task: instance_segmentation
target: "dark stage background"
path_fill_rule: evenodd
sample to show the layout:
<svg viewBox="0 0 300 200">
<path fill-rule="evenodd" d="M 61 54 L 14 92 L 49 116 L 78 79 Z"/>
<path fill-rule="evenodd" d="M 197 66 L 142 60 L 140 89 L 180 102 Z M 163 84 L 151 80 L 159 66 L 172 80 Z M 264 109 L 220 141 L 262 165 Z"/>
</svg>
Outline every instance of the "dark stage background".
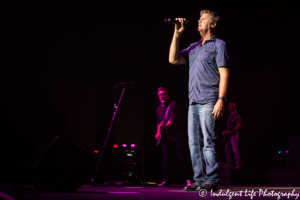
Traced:
<svg viewBox="0 0 300 200">
<path fill-rule="evenodd" d="M 228 98 L 228 102 L 235 102 L 242 119 L 242 126 L 239 143 L 243 166 L 265 169 L 271 167 L 272 155 L 279 150 L 288 150 L 288 135 L 299 131 L 298 123 L 300 110 L 298 102 L 298 44 L 299 18 L 294 9 L 296 5 L 286 3 L 258 4 L 251 2 L 232 3 L 212 1 L 117 1 L 1 1 L 1 53 L 2 119 L 0 163 L 2 178 L 16 177 L 23 165 L 41 142 L 55 135 L 66 135 L 77 148 L 84 152 L 91 152 L 102 147 L 114 110 L 113 105 L 118 99 L 121 89 L 114 90 L 118 82 L 133 81 L 134 85 L 127 87 L 104 154 L 109 154 L 113 143 L 137 143 L 144 151 L 145 181 L 160 180 L 162 172 L 160 150 L 155 145 L 154 135 L 156 131 L 155 110 L 159 103 L 157 96 L 157 88 L 161 86 L 167 87 L 172 98 L 180 104 L 186 131 L 188 100 L 188 66 L 173 66 L 168 63 L 168 54 L 173 32 L 173 25 L 163 23 L 164 18 L 185 17 L 191 21 L 191 26 L 187 28 L 181 39 L 181 49 L 201 39 L 196 31 L 200 9 L 213 9 L 221 16 L 223 23 L 218 37 L 226 41 L 233 58 Z M 225 117 L 220 124 L 224 129 Z M 221 162 L 225 157 L 221 152 Z"/>
</svg>

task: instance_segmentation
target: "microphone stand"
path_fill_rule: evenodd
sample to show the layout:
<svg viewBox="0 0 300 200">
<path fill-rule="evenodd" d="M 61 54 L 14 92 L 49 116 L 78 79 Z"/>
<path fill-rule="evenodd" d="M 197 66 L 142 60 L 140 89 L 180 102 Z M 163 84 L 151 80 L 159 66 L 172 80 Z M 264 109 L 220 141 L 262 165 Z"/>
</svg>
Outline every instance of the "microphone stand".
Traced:
<svg viewBox="0 0 300 200">
<path fill-rule="evenodd" d="M 92 177 L 91 181 L 93 184 L 95 176 L 99 168 L 99 165 L 102 155 L 104 149 L 108 140 L 109 135 L 111 131 L 112 126 L 116 116 L 116 114 L 118 110 L 122 97 L 126 87 L 126 84 L 124 84 L 124 86 L 118 102 L 118 105 L 113 104 L 115 105 L 114 106 L 115 110 L 111 121 L 110 127 L 109 127 L 107 135 L 103 146 L 100 153 L 96 167 L 96 171 L 94 176 Z M 121 83 L 120 83 L 114 88 L 116 89 Z"/>
</svg>

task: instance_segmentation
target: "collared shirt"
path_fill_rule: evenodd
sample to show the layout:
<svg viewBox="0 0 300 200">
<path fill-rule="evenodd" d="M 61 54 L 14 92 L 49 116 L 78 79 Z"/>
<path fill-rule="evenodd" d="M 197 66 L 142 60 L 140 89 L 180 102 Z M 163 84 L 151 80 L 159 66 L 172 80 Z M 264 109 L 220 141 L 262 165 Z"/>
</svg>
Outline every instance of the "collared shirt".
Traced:
<svg viewBox="0 0 300 200">
<path fill-rule="evenodd" d="M 218 68 L 223 67 L 229 68 L 231 63 L 231 58 L 227 48 L 225 42 L 213 36 L 208 40 L 207 39 L 201 47 L 202 38 L 199 42 L 193 43 L 187 48 L 179 52 L 183 56 L 187 62 L 189 66 L 189 104 L 196 103 L 204 104 L 216 101 L 218 97 L 219 93 L 219 88 L 220 76 Z"/>
</svg>

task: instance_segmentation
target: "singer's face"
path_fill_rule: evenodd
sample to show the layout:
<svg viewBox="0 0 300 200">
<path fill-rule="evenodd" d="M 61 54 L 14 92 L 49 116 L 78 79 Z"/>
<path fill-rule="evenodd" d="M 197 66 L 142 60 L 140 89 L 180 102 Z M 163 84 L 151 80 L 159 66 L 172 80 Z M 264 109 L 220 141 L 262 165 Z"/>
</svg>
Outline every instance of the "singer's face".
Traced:
<svg viewBox="0 0 300 200">
<path fill-rule="evenodd" d="M 198 21 L 198 28 L 199 32 L 208 32 L 206 31 L 210 30 L 211 18 L 210 19 L 211 15 L 208 13 L 204 13 L 200 18 Z"/>
<path fill-rule="evenodd" d="M 167 91 L 163 90 L 161 91 L 159 91 L 158 94 L 159 99 L 162 104 L 164 104 L 168 102 L 169 100 L 169 93 L 168 95 Z"/>
</svg>

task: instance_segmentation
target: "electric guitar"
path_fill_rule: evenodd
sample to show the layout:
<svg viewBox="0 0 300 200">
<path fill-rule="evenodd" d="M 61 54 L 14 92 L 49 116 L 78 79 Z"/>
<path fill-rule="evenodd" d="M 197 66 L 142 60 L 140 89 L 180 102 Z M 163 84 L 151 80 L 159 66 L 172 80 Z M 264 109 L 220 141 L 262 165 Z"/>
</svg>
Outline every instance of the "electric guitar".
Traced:
<svg viewBox="0 0 300 200">
<path fill-rule="evenodd" d="M 236 119 L 238 115 L 236 115 L 232 121 L 229 127 L 230 127 L 229 129 L 222 132 L 223 137 L 223 141 L 226 142 L 227 136 L 229 136 L 231 131 L 232 131 L 231 125 L 232 127 L 232 125 Z"/>
<path fill-rule="evenodd" d="M 170 107 L 170 105 L 169 105 L 166 110 L 165 117 L 164 115 L 164 120 L 162 121 L 160 125 L 158 125 L 157 129 L 157 133 L 160 133 L 160 138 L 159 138 L 157 143 L 155 144 L 158 145 L 159 145 L 162 140 L 163 136 L 162 137 L 162 132 L 160 126 L 161 128 L 162 123 L 167 123 L 168 116 Z"/>
<path fill-rule="evenodd" d="M 162 137 L 162 132 L 160 127 L 162 126 L 160 124 L 157 128 L 157 133 L 161 134 L 160 135 L 160 137 L 157 142 L 156 145 L 159 145 L 161 141 L 163 136 Z"/>
</svg>

